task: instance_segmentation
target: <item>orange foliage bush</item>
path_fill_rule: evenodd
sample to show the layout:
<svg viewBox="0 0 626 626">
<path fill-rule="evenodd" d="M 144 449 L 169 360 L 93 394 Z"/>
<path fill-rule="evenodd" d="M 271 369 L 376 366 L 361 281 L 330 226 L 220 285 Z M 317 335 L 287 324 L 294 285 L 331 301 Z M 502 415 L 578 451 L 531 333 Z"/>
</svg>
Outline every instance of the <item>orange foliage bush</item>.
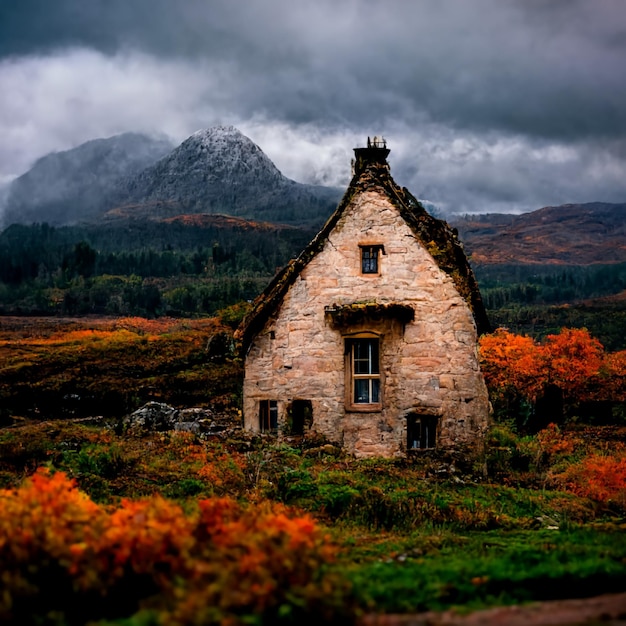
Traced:
<svg viewBox="0 0 626 626">
<path fill-rule="evenodd" d="M 551 423 L 544 429 L 538 432 L 536 436 L 541 452 L 550 457 L 562 454 L 570 454 L 574 451 L 577 441 L 570 436 L 566 436 L 558 427 L 555 423 Z"/>
<path fill-rule="evenodd" d="M 559 334 L 547 336 L 542 348 L 545 361 L 549 364 L 548 371 L 548 382 L 566 391 L 572 396 L 579 397 L 585 395 L 588 381 L 593 377 L 598 375 L 604 359 L 604 350 L 602 344 L 596 339 L 592 337 L 586 329 L 571 329 L 563 328 Z"/>
<path fill-rule="evenodd" d="M 246 478 L 244 473 L 247 468 L 247 463 L 244 456 L 236 453 L 216 452 L 198 471 L 198 477 L 204 481 L 210 483 L 213 487 L 216 493 L 221 493 L 226 491 L 233 492 L 241 491 L 245 488 Z"/>
<path fill-rule="evenodd" d="M 481 367 L 487 384 L 494 388 L 511 388 L 528 397 L 534 399 L 541 390 L 546 376 L 546 365 L 538 345 L 532 338 L 513 334 L 503 329 L 498 329 L 494 334 L 481 336 L 480 345 Z"/>
<path fill-rule="evenodd" d="M 548 335 L 542 345 L 531 338 L 514 334 L 502 329 L 480 339 L 481 366 L 487 383 L 493 390 L 511 390 L 533 401 L 549 386 L 555 386 L 563 392 L 564 397 L 577 401 L 595 399 L 626 400 L 626 351 L 605 355 L 602 344 L 585 329 L 564 329 L 558 334 Z"/>
<path fill-rule="evenodd" d="M 19 624 L 47 621 L 80 625 L 90 620 L 131 615 L 141 608 L 152 611 L 160 622 L 170 624 L 239 624 L 254 616 L 270 623 L 350 621 L 349 588 L 325 568 L 333 561 L 335 550 L 310 517 L 295 517 L 282 507 L 258 506 L 243 509 L 230 498 L 202 500 L 195 511 L 186 515 L 180 507 L 159 497 L 138 501 L 124 501 L 113 511 L 92 502 L 62 472 L 52 475 L 40 470 L 19 489 L 0 491 L 0 555 L 3 589 L 0 599 L 0 621 Z"/>
<path fill-rule="evenodd" d="M 622 510 L 626 510 L 626 454 L 608 456 L 597 454 L 590 454 L 579 462 L 569 466 L 565 472 L 555 477 L 557 483 L 574 494 L 591 499 L 604 504 L 613 504 L 619 506 Z"/>
</svg>

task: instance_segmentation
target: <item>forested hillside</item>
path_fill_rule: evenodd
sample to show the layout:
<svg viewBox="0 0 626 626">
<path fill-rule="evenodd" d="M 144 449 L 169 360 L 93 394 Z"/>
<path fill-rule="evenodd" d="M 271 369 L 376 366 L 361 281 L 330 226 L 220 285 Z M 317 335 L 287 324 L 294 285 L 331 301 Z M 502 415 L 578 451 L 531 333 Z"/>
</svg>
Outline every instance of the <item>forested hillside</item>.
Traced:
<svg viewBox="0 0 626 626">
<path fill-rule="evenodd" d="M 221 215 L 196 214 L 132 219 L 118 214 L 99 224 L 55 227 L 47 224 L 13 225 L 0 232 L 0 314 L 37 315 L 142 315 L 152 317 L 167 315 L 187 317 L 208 315 L 242 300 L 250 300 L 260 293 L 277 270 L 301 252 L 314 235 L 316 230 Z M 475 216 L 453 222 L 469 254 L 493 328 L 502 326 L 540 339 L 564 327 L 585 327 L 610 350 L 626 348 L 626 261 L 621 233 L 626 226 L 623 205 L 594 205 L 552 207 L 522 216 Z M 586 257 L 564 243 L 565 239 L 576 242 L 589 241 Z M 542 236 L 542 224 L 546 232 L 564 231 L 554 242 Z M 535 236 L 544 242 L 540 247 L 532 243 Z M 509 248 L 512 261 L 502 262 Z M 526 256 L 515 256 L 523 246 Z M 519 247 L 509 246 L 512 237 Z"/>
<path fill-rule="evenodd" d="M 475 270 L 485 305 L 493 328 L 503 326 L 512 331 L 527 334 L 540 339 L 565 327 L 586 327 L 609 349 L 616 350 L 626 348 L 626 263 L 610 264 L 545 266 L 537 265 L 489 265 L 475 264 Z"/>
<path fill-rule="evenodd" d="M 158 316 L 165 314 L 183 316 L 210 314 L 230 304 L 255 297 L 277 270 L 298 254 L 314 234 L 310 231 L 222 216 L 181 216 L 163 221 L 124 221 L 102 226 L 64 227 L 55 228 L 43 223 L 30 226 L 13 225 L 0 234 L 0 314 L 49 314 L 76 315 L 93 314 Z"/>
</svg>

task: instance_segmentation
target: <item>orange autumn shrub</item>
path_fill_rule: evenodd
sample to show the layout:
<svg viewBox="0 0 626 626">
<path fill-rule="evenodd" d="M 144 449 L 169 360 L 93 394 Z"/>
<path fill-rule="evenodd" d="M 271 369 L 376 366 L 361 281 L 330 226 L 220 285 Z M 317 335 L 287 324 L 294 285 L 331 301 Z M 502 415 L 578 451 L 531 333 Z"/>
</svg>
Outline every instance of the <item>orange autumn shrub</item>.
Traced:
<svg viewBox="0 0 626 626">
<path fill-rule="evenodd" d="M 212 486 L 214 493 L 220 494 L 225 493 L 239 493 L 244 491 L 246 486 L 246 477 L 244 473 L 246 466 L 245 460 L 242 459 L 242 455 L 236 455 L 224 453 L 216 456 L 206 463 L 199 469 L 197 474 L 200 479 L 208 483 Z"/>
<path fill-rule="evenodd" d="M 486 382 L 495 398 L 513 395 L 535 402 L 550 389 L 559 391 L 564 401 L 571 403 L 599 400 L 618 402 L 626 400 L 626 351 L 605 354 L 602 344 L 585 329 L 573 329 L 563 328 L 558 334 L 548 335 L 541 344 L 529 337 L 517 335 L 500 328 L 495 333 L 481 337 L 479 345 L 482 369 Z"/>
<path fill-rule="evenodd" d="M 556 424 L 550 423 L 546 428 L 538 432 L 536 438 L 537 442 L 542 453 L 551 458 L 560 455 L 566 455 L 570 454 L 574 451 L 577 442 L 575 438 L 565 435 Z"/>
<path fill-rule="evenodd" d="M 480 347 L 481 366 L 487 385 L 494 389 L 512 389 L 533 400 L 542 390 L 546 376 L 546 364 L 539 346 L 531 337 L 517 335 L 504 329 L 498 329 L 494 334 L 481 336 L 479 347 Z"/>
<path fill-rule="evenodd" d="M 204 500 L 200 502 L 200 517 L 196 537 L 200 545 L 207 545 L 233 566 L 224 568 L 222 558 L 212 565 L 204 560 L 196 571 L 191 586 L 177 588 L 177 601 L 168 615 L 167 624 L 217 624 L 219 611 L 236 618 L 246 615 L 263 615 L 270 625 L 283 621 L 310 624 L 350 621 L 348 596 L 350 591 L 343 580 L 325 573 L 325 566 L 334 560 L 335 550 L 320 533 L 315 522 L 308 516 L 292 518 L 284 507 L 266 504 L 242 510 L 229 498 Z M 222 589 L 228 589 L 231 593 L 223 593 Z"/>
<path fill-rule="evenodd" d="M 39 471 L 22 488 L 13 491 L 7 490 L 0 491 L 0 562 L 2 566 L 2 592 L 0 596 L 0 621 L 10 623 L 30 623 L 35 621 L 29 614 L 29 606 L 36 600 L 44 617 L 54 610 L 57 598 L 68 598 L 75 590 L 73 576 L 78 574 L 77 563 L 85 549 L 89 546 L 91 550 L 106 525 L 106 513 L 76 488 L 62 473 L 51 476 Z"/>
<path fill-rule="evenodd" d="M 547 382 L 555 385 L 561 389 L 569 396 L 580 399 L 586 398 L 588 394 L 588 384 L 590 380 L 598 375 L 603 364 L 604 356 L 604 349 L 601 343 L 590 335 L 586 329 L 573 329 L 563 328 L 560 333 L 547 336 L 542 347 L 545 361 L 549 364 Z"/>
<path fill-rule="evenodd" d="M 579 462 L 570 466 L 561 474 L 554 478 L 558 485 L 577 495 L 589 498 L 605 505 L 615 505 L 626 511 L 626 454 L 623 453 L 611 456 L 598 454 L 590 454 Z"/>
<path fill-rule="evenodd" d="M 18 489 L 0 491 L 0 557 L 3 588 L 0 597 L 0 622 L 11 624 L 45 623 L 82 624 L 92 620 L 130 616 L 142 608 L 152 612 L 155 620 L 164 624 L 238 624 L 252 620 L 268 623 L 292 623 L 296 621 L 350 621 L 349 589 L 342 580 L 326 571 L 336 552 L 310 516 L 296 517 L 284 508 L 261 505 L 244 509 L 230 498 L 202 500 L 195 511 L 186 514 L 180 506 L 158 497 L 140 501 L 123 501 L 117 508 L 107 509 L 92 502 L 62 473 L 51 475 L 41 470 Z"/>
</svg>

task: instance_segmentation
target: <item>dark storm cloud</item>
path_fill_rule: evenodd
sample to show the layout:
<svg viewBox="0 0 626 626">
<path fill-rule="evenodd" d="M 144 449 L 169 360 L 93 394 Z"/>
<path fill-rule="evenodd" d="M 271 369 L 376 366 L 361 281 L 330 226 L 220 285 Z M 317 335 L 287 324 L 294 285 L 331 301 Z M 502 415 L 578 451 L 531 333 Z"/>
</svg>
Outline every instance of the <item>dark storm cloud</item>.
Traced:
<svg viewBox="0 0 626 626">
<path fill-rule="evenodd" d="M 301 180 L 343 185 L 353 144 L 368 134 L 385 133 L 391 144 L 393 174 L 425 196 L 457 210 L 527 210 L 541 204 L 609 198 L 623 201 L 626 134 L 626 10 L 622 0 L 316 0 L 89 0 L 3 0 L 0 4 L 0 130 L 6 139 L 0 150 L 0 183 L 23 170 L 33 158 L 53 149 L 70 147 L 90 138 L 128 130 L 162 130 L 180 140 L 198 128 L 216 123 L 234 123 L 258 142 L 287 174 Z"/>
<path fill-rule="evenodd" d="M 0 10 L 0 50 L 4 55 L 40 53 L 66 46 L 86 46 L 109 54 L 123 48 L 139 49 L 153 55 L 229 62 L 240 79 L 235 90 L 237 112 L 244 116 L 263 110 L 280 119 L 297 123 L 328 119 L 329 123 L 373 124 L 382 118 L 414 114 L 461 128 L 494 128 L 543 136 L 573 137 L 626 131 L 626 81 L 622 80 L 626 47 L 626 10 L 621 0 L 508 2 L 500 0 L 440 0 L 368 2 L 296 2 L 284 0 L 237 2 L 222 0 L 113 0 L 89 2 L 82 0 L 15 0 Z"/>
</svg>

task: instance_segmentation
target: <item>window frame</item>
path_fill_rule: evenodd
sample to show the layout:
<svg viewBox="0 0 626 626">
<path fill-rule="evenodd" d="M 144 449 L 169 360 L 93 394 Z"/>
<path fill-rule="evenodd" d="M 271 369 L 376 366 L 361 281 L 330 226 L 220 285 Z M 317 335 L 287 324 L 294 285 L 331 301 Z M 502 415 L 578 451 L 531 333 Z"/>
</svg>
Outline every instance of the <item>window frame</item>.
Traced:
<svg viewBox="0 0 626 626">
<path fill-rule="evenodd" d="M 352 412 L 378 412 L 382 410 L 383 400 L 384 378 L 382 366 L 382 336 L 372 333 L 362 333 L 344 337 L 345 347 L 345 400 L 346 410 Z M 377 387 L 378 397 L 376 402 L 356 402 L 356 382 L 364 380 L 369 381 L 368 395 L 370 400 L 374 394 L 373 389 Z M 370 343 L 375 342 L 377 348 L 372 352 L 368 347 L 369 358 L 357 358 L 355 354 L 359 346 L 363 347 L 366 342 Z M 366 366 L 367 372 L 355 372 L 358 367 L 354 364 L 358 361 L 369 363 Z M 377 361 L 373 364 L 374 353 L 377 357 Z"/>
<path fill-rule="evenodd" d="M 413 413 L 407 416 L 407 451 L 411 453 L 418 453 L 436 449 L 438 440 L 439 430 L 439 420 L 438 416 Z M 414 447 L 411 441 L 419 443 Z"/>
<path fill-rule="evenodd" d="M 259 401 L 259 433 L 277 434 L 278 430 L 278 401 L 271 399 L 264 399 Z"/>
<path fill-rule="evenodd" d="M 381 273 L 381 253 L 385 255 L 383 244 L 359 243 L 360 255 L 360 265 L 361 275 L 366 276 L 379 276 Z M 375 268 L 368 267 L 366 270 L 366 264 L 369 266 L 374 264 Z M 366 259 L 366 254 L 370 255 Z"/>
</svg>

